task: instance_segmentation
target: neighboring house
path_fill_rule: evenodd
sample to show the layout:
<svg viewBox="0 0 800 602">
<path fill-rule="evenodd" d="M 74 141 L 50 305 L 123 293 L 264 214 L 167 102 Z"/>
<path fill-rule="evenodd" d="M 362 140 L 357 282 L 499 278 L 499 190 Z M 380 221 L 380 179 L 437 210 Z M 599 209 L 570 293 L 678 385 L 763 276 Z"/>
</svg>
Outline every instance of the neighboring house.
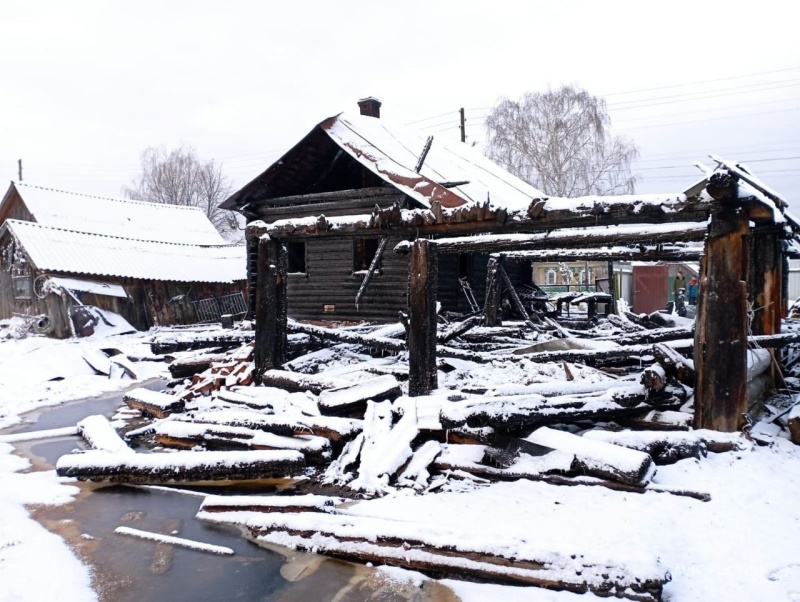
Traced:
<svg viewBox="0 0 800 602">
<path fill-rule="evenodd" d="M 595 290 L 597 285 L 604 291 L 609 290 L 607 285 L 609 268 L 608 262 L 538 262 L 534 265 L 533 280 L 538 286 L 546 292 L 551 293 L 581 290 Z"/>
<path fill-rule="evenodd" d="M 447 208 L 501 220 L 507 210 L 526 210 L 532 199 L 546 196 L 499 167 L 466 144 L 430 138 L 423 133 L 379 119 L 380 102 L 370 97 L 359 102 L 361 115 L 340 114 L 322 121 L 276 162 L 224 202 L 221 207 L 238 211 L 250 222 L 313 224 L 322 217 L 334 224 L 338 216 L 368 215 L 376 208 L 402 210 Z M 387 242 L 381 245 L 381 237 L 326 237 L 322 235 L 287 243 L 289 315 L 305 319 L 353 320 L 397 320 L 398 311 L 407 309 L 408 257 L 391 252 L 400 240 L 415 238 L 413 234 L 386 229 Z M 460 281 L 468 283 L 480 305 L 483 301 L 488 254 L 443 255 L 439 260 L 437 297 L 444 310 L 469 311 L 470 307 Z M 505 267 L 516 287 L 531 283 L 530 264 L 516 263 Z M 257 241 L 248 242 L 248 274 L 252 304 L 254 300 Z M 357 307 L 355 301 L 367 271 L 380 248 L 386 249 L 378 258 L 379 266 Z M 447 236 L 447 227 L 442 227 L 435 236 Z"/>
<path fill-rule="evenodd" d="M 139 330 L 159 325 L 197 322 L 218 317 L 220 313 L 235 313 L 244 311 L 245 246 L 227 245 L 200 209 L 96 196 L 47 188 L 13 181 L 0 204 L 0 320 L 18 314 L 32 316 L 44 314 L 51 319 L 54 337 L 67 337 L 74 332 L 74 308 L 84 304 L 119 313 Z"/>
</svg>

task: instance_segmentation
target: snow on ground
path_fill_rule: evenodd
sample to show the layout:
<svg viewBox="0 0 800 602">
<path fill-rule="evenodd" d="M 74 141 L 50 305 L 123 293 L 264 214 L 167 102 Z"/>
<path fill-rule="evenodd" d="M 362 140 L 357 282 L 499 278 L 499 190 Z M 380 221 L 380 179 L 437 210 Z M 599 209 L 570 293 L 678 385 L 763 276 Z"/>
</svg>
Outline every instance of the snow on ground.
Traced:
<svg viewBox="0 0 800 602">
<path fill-rule="evenodd" d="M 588 558 L 618 562 L 634 562 L 639 558 L 657 558 L 672 573 L 672 581 L 663 590 L 666 601 L 800 601 L 800 507 L 797 503 L 797 493 L 800 489 L 800 449 L 785 439 L 776 439 L 773 447 L 754 447 L 747 451 L 713 454 L 700 460 L 690 459 L 659 468 L 655 481 L 661 485 L 705 490 L 713 496 L 709 503 L 665 494 L 639 494 L 618 492 L 599 487 L 561 487 L 523 480 L 496 484 L 467 491 L 421 496 L 402 494 L 358 503 L 348 511 L 361 515 L 399 519 L 410 519 L 431 525 L 431 529 L 454 527 L 498 536 L 535 538 L 536 546 L 549 550 L 585 554 Z M 549 600 L 563 602 L 592 599 L 596 597 L 524 588 L 446 582 L 464 600 Z"/>
<path fill-rule="evenodd" d="M 64 483 L 70 480 L 56 477 L 55 471 L 21 472 L 30 467 L 29 461 L 14 454 L 12 445 L 0 443 L 0 570 L 0 600 L 10 601 L 58 599 L 62 602 L 94 600 L 97 595 L 92 591 L 89 569 L 78 560 L 65 542 L 31 518 L 25 505 L 58 504 L 70 501 L 79 489 Z M 121 369 L 113 370 L 107 357 L 100 349 L 118 349 L 125 356 L 138 359 L 150 357 L 149 341 L 153 334 L 137 333 L 123 336 L 94 336 L 87 339 L 58 340 L 36 336 L 18 340 L 11 338 L 0 339 L 0 429 L 19 423 L 21 414 L 41 407 L 95 396 L 131 387 L 135 383 L 161 375 L 165 369 L 164 363 L 147 361 L 132 362 L 137 378 L 133 379 Z M 105 357 L 111 376 L 99 373 L 87 363 Z M 44 570 L 48 577 L 40 578 Z"/>
</svg>

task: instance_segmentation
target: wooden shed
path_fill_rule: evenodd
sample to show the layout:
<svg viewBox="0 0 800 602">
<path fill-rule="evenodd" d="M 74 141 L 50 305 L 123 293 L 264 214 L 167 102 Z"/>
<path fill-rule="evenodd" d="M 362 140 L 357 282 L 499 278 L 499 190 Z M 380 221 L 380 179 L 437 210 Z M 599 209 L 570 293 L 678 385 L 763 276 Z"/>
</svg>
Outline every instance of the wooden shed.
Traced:
<svg viewBox="0 0 800 602">
<path fill-rule="evenodd" d="M 197 322 L 226 313 L 243 313 L 245 309 L 245 246 L 227 245 L 200 209 L 95 196 L 12 182 L 0 205 L 0 320 L 14 316 L 47 316 L 54 336 L 65 337 L 73 335 L 75 309 L 83 305 L 93 306 L 119 314 L 139 330 L 154 326 Z"/>
</svg>

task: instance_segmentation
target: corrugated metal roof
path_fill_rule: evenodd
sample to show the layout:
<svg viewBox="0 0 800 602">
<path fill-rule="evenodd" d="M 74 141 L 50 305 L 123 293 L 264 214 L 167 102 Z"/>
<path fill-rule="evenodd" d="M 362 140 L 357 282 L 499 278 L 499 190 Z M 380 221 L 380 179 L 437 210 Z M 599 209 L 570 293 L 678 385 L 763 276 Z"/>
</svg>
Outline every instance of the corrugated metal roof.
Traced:
<svg viewBox="0 0 800 602">
<path fill-rule="evenodd" d="M 318 164 L 328 153 L 327 166 L 340 148 L 373 173 L 426 208 L 436 201 L 446 208 L 485 204 L 510 211 L 526 211 L 532 200 L 547 197 L 543 193 L 498 166 L 469 145 L 435 136 L 418 174 L 415 170 L 428 138 L 428 134 L 386 120 L 342 113 L 322 122 L 264 172 L 230 197 L 221 206 L 228 209 L 244 206 L 254 199 L 261 200 L 301 193 L 287 191 L 286 179 L 309 178 L 303 169 L 322 169 Z M 327 150 L 319 140 L 321 131 L 336 145 Z M 456 182 L 467 182 L 459 186 L 450 186 Z M 303 189 L 300 181 L 294 188 Z"/>
<path fill-rule="evenodd" d="M 101 276 L 113 276 L 165 281 L 192 282 L 227 282 L 240 281 L 246 278 L 245 245 L 220 245 L 208 246 L 168 243 L 102 235 L 45 226 L 36 223 L 16 220 L 7 220 L 6 224 L 39 270 Z"/>
<path fill-rule="evenodd" d="M 153 203 L 92 195 L 49 188 L 30 184 L 26 182 L 12 182 L 27 207 L 33 215 L 37 223 L 51 227 L 106 235 L 174 243 L 205 245 L 218 245 L 226 243 L 203 212 L 195 207 L 190 207 Z"/>
<path fill-rule="evenodd" d="M 429 206 L 432 201 L 439 201 L 445 208 L 489 202 L 492 207 L 525 212 L 533 199 L 546 197 L 543 193 L 498 166 L 475 149 L 463 143 L 451 141 L 435 136 L 419 173 L 415 169 L 428 137 L 422 132 L 381 119 L 344 113 L 319 124 L 337 144 L 368 169 L 424 205 Z M 462 186 L 447 188 L 441 183 L 468 181 Z"/>
</svg>

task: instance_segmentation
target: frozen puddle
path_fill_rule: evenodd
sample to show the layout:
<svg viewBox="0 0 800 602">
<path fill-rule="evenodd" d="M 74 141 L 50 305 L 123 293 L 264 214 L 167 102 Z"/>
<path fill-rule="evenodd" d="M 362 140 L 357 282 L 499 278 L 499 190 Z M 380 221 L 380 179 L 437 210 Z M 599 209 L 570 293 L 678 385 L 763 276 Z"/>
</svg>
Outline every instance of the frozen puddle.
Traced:
<svg viewBox="0 0 800 602">
<path fill-rule="evenodd" d="M 204 497 L 171 492 L 166 488 L 155 489 L 78 483 L 81 492 L 71 504 L 33 509 L 32 515 L 41 523 L 67 540 L 82 560 L 91 567 L 93 585 L 102 600 L 124 601 L 161 600 L 238 600 L 288 601 L 335 600 L 346 602 L 365 600 L 455 600 L 450 590 L 429 581 L 420 589 L 385 580 L 378 572 L 358 565 L 282 549 L 265 549 L 243 538 L 238 528 L 199 522 L 194 517 Z M 121 396 L 59 406 L 39 412 L 35 422 L 9 429 L 6 433 L 58 428 L 73 425 L 85 416 L 100 413 L 110 417 L 121 404 Z M 16 443 L 17 452 L 31 459 L 33 470 L 51 470 L 59 456 L 86 445 L 78 436 Z M 232 549 L 233 555 L 220 556 L 159 542 L 128 537 L 113 532 L 120 527 L 164 534 Z M 212 493 L 242 493 L 241 488 L 215 488 Z M 211 487 L 202 490 L 211 494 Z"/>
</svg>

